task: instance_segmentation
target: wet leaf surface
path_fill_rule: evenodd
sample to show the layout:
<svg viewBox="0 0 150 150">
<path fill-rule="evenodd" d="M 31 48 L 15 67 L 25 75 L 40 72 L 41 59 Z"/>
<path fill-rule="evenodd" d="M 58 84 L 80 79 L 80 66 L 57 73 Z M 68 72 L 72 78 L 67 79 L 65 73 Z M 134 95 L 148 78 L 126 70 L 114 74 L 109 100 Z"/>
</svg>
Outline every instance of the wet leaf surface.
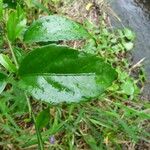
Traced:
<svg viewBox="0 0 150 150">
<path fill-rule="evenodd" d="M 83 26 L 78 23 L 75 22 L 64 17 L 63 17 L 56 15 L 53 15 L 49 16 L 43 17 L 34 22 L 28 29 L 25 33 L 24 37 L 24 41 L 29 42 L 40 42 L 55 41 L 66 40 L 70 40 L 85 39 L 90 37 L 89 33 L 83 28 Z"/>
<path fill-rule="evenodd" d="M 19 70 L 19 74 L 21 78 L 20 84 L 24 90 L 28 91 L 31 95 L 37 99 L 45 101 L 50 103 L 57 104 L 63 102 L 68 102 L 66 103 L 74 102 L 78 102 L 82 100 L 89 100 L 98 96 L 103 93 L 106 88 L 110 86 L 117 76 L 117 74 L 113 68 L 109 64 L 105 63 L 103 59 L 99 58 L 94 55 L 78 51 L 65 46 L 47 45 L 49 46 L 42 47 L 34 50 L 27 55 L 22 62 Z"/>
</svg>

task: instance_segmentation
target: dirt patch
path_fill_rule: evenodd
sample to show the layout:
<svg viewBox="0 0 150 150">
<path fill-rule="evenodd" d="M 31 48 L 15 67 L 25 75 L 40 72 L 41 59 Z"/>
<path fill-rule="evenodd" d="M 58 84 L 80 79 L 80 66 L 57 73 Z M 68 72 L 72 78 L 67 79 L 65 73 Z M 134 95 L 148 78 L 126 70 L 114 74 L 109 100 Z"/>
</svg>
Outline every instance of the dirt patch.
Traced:
<svg viewBox="0 0 150 150">
<path fill-rule="evenodd" d="M 105 4 L 103 0 L 102 1 L 90 0 L 76 0 L 74 1 L 68 5 L 68 4 L 63 3 L 59 10 L 62 13 L 69 16 L 70 17 L 82 23 L 83 22 L 87 19 L 91 21 L 92 22 L 96 23 L 98 26 L 99 22 L 99 16 L 101 16 L 103 12 Z"/>
</svg>

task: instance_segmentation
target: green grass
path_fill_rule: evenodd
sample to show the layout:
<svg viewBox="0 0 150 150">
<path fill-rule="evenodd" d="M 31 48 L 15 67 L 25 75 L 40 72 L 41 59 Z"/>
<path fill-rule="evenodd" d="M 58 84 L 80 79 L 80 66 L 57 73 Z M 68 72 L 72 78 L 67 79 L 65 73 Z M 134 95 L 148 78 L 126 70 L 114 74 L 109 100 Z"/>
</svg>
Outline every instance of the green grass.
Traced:
<svg viewBox="0 0 150 150">
<path fill-rule="evenodd" d="M 99 27 L 87 21 L 82 24 L 91 32 L 93 39 L 89 41 L 86 41 L 85 46 L 77 45 L 79 47 L 83 50 L 89 53 L 93 53 L 104 58 L 108 62 L 112 64 L 117 69 L 118 75 L 118 79 L 107 91 L 107 92 L 97 99 L 89 103 L 71 104 L 68 106 L 64 104 L 55 107 L 44 104 L 31 99 L 33 110 L 36 116 L 44 110 L 48 108 L 49 116 L 49 122 L 40 130 L 43 138 L 45 149 L 58 150 L 109 150 L 113 149 L 120 150 L 124 149 L 125 147 L 128 149 L 140 147 L 140 143 L 142 142 L 144 147 L 148 148 L 150 137 L 149 131 L 150 127 L 150 105 L 148 101 L 143 101 L 140 97 L 145 80 L 145 76 L 142 67 L 136 66 L 138 67 L 133 68 L 127 57 L 127 55 L 132 48 L 134 41 L 134 34 L 128 29 L 116 30 L 108 29 L 104 22 L 104 17 L 101 15 Z M 0 149 L 21 149 L 32 150 L 37 149 L 38 143 L 33 122 L 30 118 L 26 101 L 26 98 L 24 94 L 16 85 L 11 75 L 9 76 L 9 84 L 4 93 L 0 95 Z M 4 39 L 0 48 L 6 46 L 6 42 Z M 28 8 L 26 8 L 29 13 L 34 13 Z M 34 14 L 33 18 L 30 18 L 31 21 L 34 17 L 38 14 Z M 22 47 L 26 47 L 28 45 L 22 45 Z M 44 13 L 41 10 L 39 14 Z M 20 41 L 16 41 L 21 43 Z M 135 76 L 136 71 L 136 78 Z"/>
</svg>

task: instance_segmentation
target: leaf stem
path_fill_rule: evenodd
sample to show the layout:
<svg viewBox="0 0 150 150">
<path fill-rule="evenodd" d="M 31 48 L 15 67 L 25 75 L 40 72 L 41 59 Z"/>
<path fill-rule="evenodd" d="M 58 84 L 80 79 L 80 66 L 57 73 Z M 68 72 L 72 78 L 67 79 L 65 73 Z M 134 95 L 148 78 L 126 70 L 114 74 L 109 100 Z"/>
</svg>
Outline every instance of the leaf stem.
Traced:
<svg viewBox="0 0 150 150">
<path fill-rule="evenodd" d="M 32 109 L 31 105 L 30 100 L 25 92 L 25 96 L 26 98 L 29 111 L 29 116 L 31 119 L 32 115 Z"/>
<path fill-rule="evenodd" d="M 35 127 L 37 138 L 38 140 L 39 150 L 44 150 L 44 147 L 41 134 L 37 125 L 34 113 L 33 114 L 32 107 L 30 101 L 30 100 L 27 95 L 25 92 L 25 94 L 28 106 L 30 117 L 32 117 Z"/>
<path fill-rule="evenodd" d="M 36 122 L 35 116 L 32 110 L 32 105 L 31 107 L 30 99 L 29 99 L 27 94 L 25 93 L 26 98 L 28 106 L 30 118 L 32 118 L 34 123 L 37 137 L 38 140 L 39 150 L 44 150 L 44 147 L 41 134 L 37 125 Z M 8 43 L 9 48 L 10 48 L 11 53 L 14 60 L 14 62 L 16 66 L 17 70 L 19 67 L 19 65 L 13 49 L 11 43 L 11 42 L 8 38 L 6 34 L 6 39 Z"/>
<path fill-rule="evenodd" d="M 38 127 L 36 123 L 36 120 L 34 114 L 32 112 L 32 116 L 35 126 L 37 136 L 39 148 L 39 150 L 44 150 L 44 147 L 42 137 Z"/>
<path fill-rule="evenodd" d="M 15 63 L 17 70 L 19 67 L 19 65 L 16 57 L 13 49 L 11 43 L 8 38 L 7 35 L 6 37 L 8 44 L 9 47 L 12 54 L 13 60 L 14 58 L 14 63 Z"/>
</svg>

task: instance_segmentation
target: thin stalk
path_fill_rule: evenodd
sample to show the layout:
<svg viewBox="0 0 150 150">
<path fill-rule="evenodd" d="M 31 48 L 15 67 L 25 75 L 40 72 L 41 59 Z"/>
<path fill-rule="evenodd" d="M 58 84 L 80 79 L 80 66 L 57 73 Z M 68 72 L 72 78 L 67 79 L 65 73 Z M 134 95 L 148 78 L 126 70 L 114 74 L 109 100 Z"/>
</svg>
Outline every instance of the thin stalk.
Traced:
<svg viewBox="0 0 150 150">
<path fill-rule="evenodd" d="M 8 44 L 9 47 L 13 58 L 15 64 L 18 70 L 19 66 L 19 65 L 16 57 L 13 49 L 11 43 L 8 38 L 7 35 L 6 37 Z"/>
<path fill-rule="evenodd" d="M 32 106 L 31 105 L 30 100 L 27 95 L 26 92 L 25 94 L 27 101 L 29 112 L 30 118 L 32 118 L 34 123 L 37 136 L 39 148 L 39 150 L 44 150 L 44 147 L 41 134 L 36 123 L 35 115 L 34 114 L 32 110 Z M 12 56 L 14 60 L 14 62 L 16 66 L 16 68 L 19 68 L 19 65 L 16 57 L 13 49 L 11 43 L 8 38 L 7 35 L 6 37 L 8 44 L 9 47 L 12 54 Z"/>
<path fill-rule="evenodd" d="M 29 113 L 29 118 L 32 118 L 32 109 L 31 105 L 30 100 L 27 95 L 26 93 L 25 95 L 27 102 Z"/>
<path fill-rule="evenodd" d="M 28 106 L 30 118 L 32 118 L 34 123 L 37 136 L 39 148 L 39 150 L 44 150 L 44 147 L 41 134 L 37 125 L 36 122 L 35 116 L 32 110 L 32 106 L 31 105 L 30 100 L 27 95 L 25 92 L 25 94 Z M 9 48 L 11 52 L 13 59 L 17 69 L 19 68 L 19 64 L 15 55 L 14 51 L 12 47 L 11 42 L 8 38 L 6 34 L 6 39 L 8 43 Z"/>
<path fill-rule="evenodd" d="M 44 150 L 44 147 L 41 134 L 37 125 L 34 113 L 33 114 L 32 107 L 30 101 L 30 100 L 27 95 L 28 94 L 25 94 L 28 106 L 30 117 L 32 117 L 35 127 L 37 138 L 38 140 L 39 150 Z"/>
</svg>

